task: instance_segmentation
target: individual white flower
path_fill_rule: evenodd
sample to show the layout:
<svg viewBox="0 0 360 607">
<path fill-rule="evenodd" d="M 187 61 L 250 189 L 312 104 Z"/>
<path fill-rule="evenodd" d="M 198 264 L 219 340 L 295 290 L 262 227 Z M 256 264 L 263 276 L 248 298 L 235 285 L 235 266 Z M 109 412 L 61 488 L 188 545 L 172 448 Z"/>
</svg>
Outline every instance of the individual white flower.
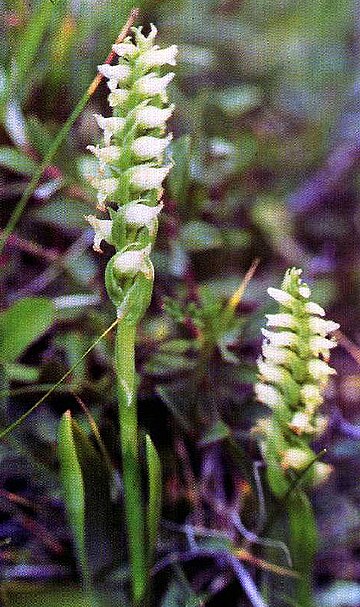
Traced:
<svg viewBox="0 0 360 607">
<path fill-rule="evenodd" d="M 266 314 L 267 322 L 267 326 L 271 326 L 275 327 L 295 329 L 297 325 L 293 315 L 286 313 L 280 313 L 278 314 Z"/>
<path fill-rule="evenodd" d="M 154 47 L 145 52 L 140 55 L 137 61 L 139 65 L 145 69 L 150 69 L 154 67 L 159 67 L 167 64 L 172 66 L 176 65 L 176 56 L 178 52 L 178 49 L 176 45 L 170 45 L 172 46 L 161 49 Z"/>
<path fill-rule="evenodd" d="M 174 110 L 174 106 L 173 104 L 168 107 L 162 109 L 150 105 L 141 107 L 137 110 L 136 115 L 136 121 L 139 126 L 143 128 L 164 128 L 166 122 L 171 116 Z"/>
<path fill-rule="evenodd" d="M 158 168 L 145 164 L 135 166 L 130 169 L 130 182 L 134 190 L 139 191 L 143 191 L 157 189 L 161 187 L 163 181 L 166 177 L 172 167 L 172 164 Z"/>
<path fill-rule="evenodd" d="M 99 205 L 98 209 L 105 210 L 104 203 L 108 197 L 115 193 L 118 187 L 118 180 L 115 178 L 105 178 L 91 177 L 89 180 L 93 187 L 98 190 L 97 198 Z"/>
<path fill-rule="evenodd" d="M 111 92 L 115 90 L 119 83 L 124 83 L 128 78 L 131 72 L 130 66 L 124 64 L 114 65 L 105 64 L 101 65 L 98 65 L 98 72 L 108 79 L 108 86 Z"/>
<path fill-rule="evenodd" d="M 102 240 L 104 240 L 111 244 L 111 240 L 112 220 L 102 220 L 93 215 L 89 215 L 84 217 L 90 224 L 93 228 L 95 232 L 94 239 L 94 243 L 93 247 L 96 252 L 102 252 L 100 245 Z"/>
<path fill-rule="evenodd" d="M 121 152 L 119 147 L 114 145 L 102 147 L 89 145 L 86 149 L 93 153 L 98 159 L 105 163 L 110 163 L 115 161 L 120 158 Z"/>
<path fill-rule="evenodd" d="M 111 92 L 108 97 L 108 100 L 110 107 L 115 107 L 124 105 L 128 99 L 129 95 L 129 91 L 125 89 L 120 89 L 118 88 Z"/>
<path fill-rule="evenodd" d="M 320 389 L 318 385 L 312 384 L 304 384 L 300 391 L 300 397 L 302 402 L 310 412 L 311 412 L 320 405 L 321 405 L 323 401 L 323 397 Z"/>
<path fill-rule="evenodd" d="M 261 329 L 262 334 L 264 335 L 271 345 L 281 347 L 292 347 L 296 346 L 298 342 L 298 338 L 297 334 L 288 331 L 274 332 L 270 331 L 266 329 Z"/>
<path fill-rule="evenodd" d="M 281 394 L 274 386 L 268 385 L 261 383 L 256 383 L 254 389 L 255 387 L 255 393 L 258 401 L 262 403 L 267 405 L 272 408 L 280 407 L 284 405 L 284 401 Z"/>
<path fill-rule="evenodd" d="M 296 299 L 291 295 L 285 291 L 276 288 L 270 287 L 266 290 L 270 297 L 271 297 L 279 303 L 287 307 L 292 309 L 294 304 L 296 303 Z"/>
<path fill-rule="evenodd" d="M 314 356 L 321 354 L 326 357 L 329 355 L 329 350 L 337 345 L 335 340 L 328 339 L 324 337 L 318 336 L 317 335 L 310 338 L 309 342 L 311 351 Z"/>
<path fill-rule="evenodd" d="M 282 347 L 271 345 L 265 342 L 262 346 L 262 352 L 263 356 L 273 362 L 274 364 L 288 366 L 294 359 L 295 355 L 290 349 Z"/>
<path fill-rule="evenodd" d="M 125 220 L 128 225 L 136 227 L 140 227 L 144 226 L 151 227 L 155 219 L 160 212 L 163 207 L 163 203 L 153 207 L 136 202 L 132 202 L 120 208 L 122 213 L 123 213 Z"/>
<path fill-rule="evenodd" d="M 299 288 L 299 294 L 303 297 L 307 299 L 310 297 L 311 293 L 311 292 L 308 286 L 304 284 L 302 284 Z"/>
<path fill-rule="evenodd" d="M 104 117 L 99 114 L 94 114 L 95 119 L 98 125 L 104 132 L 104 140 L 105 146 L 110 145 L 110 140 L 113 135 L 121 133 L 125 125 L 125 119 L 121 117 Z"/>
<path fill-rule="evenodd" d="M 286 376 L 284 369 L 280 367 L 265 361 L 260 357 L 257 361 L 258 368 L 261 375 L 264 380 L 270 383 L 275 384 L 281 384 L 284 380 Z"/>
<path fill-rule="evenodd" d="M 291 421 L 288 425 L 289 427 L 295 434 L 300 435 L 304 433 L 310 434 L 314 432 L 314 427 L 310 421 L 310 416 L 308 412 L 304 411 L 300 411 L 295 413 Z"/>
<path fill-rule="evenodd" d="M 326 382 L 329 375 L 336 375 L 336 370 L 330 366 L 324 361 L 320 359 L 314 359 L 309 362 L 309 372 L 314 379 L 322 382 Z"/>
<path fill-rule="evenodd" d="M 172 138 L 172 134 L 169 134 L 166 138 L 162 138 L 151 136 L 143 136 L 136 139 L 135 140 L 132 145 L 132 151 L 139 159 L 144 160 L 149 160 L 153 158 L 160 158 L 166 148 L 170 142 Z"/>
<path fill-rule="evenodd" d="M 141 271 L 148 279 L 152 278 L 153 272 L 152 264 L 149 257 L 151 246 L 149 245 L 143 249 L 139 250 L 126 251 L 122 253 L 119 253 L 114 256 L 113 271 L 119 275 L 134 276 Z"/>
<path fill-rule="evenodd" d="M 325 311 L 321 306 L 314 302 L 307 302 L 305 305 L 305 310 L 307 313 L 316 315 L 321 316 L 325 316 Z"/>
<path fill-rule="evenodd" d="M 282 469 L 291 469 L 299 471 L 305 470 L 313 461 L 314 459 L 313 453 L 309 450 L 304 450 L 300 448 L 293 447 L 286 450 L 283 455 L 281 462 Z"/>
<path fill-rule="evenodd" d="M 120 57 L 127 58 L 134 57 L 137 53 L 138 55 L 139 50 L 132 42 L 128 41 L 124 41 L 124 42 L 112 45 L 112 50 Z"/>
<path fill-rule="evenodd" d="M 174 79 L 175 73 L 171 72 L 161 77 L 159 77 L 153 73 L 150 73 L 144 76 L 137 80 L 134 84 L 134 89 L 139 93 L 146 96 L 165 95 L 164 100 L 166 102 L 166 88 L 169 83 Z"/>
<path fill-rule="evenodd" d="M 311 317 L 309 320 L 309 326 L 312 333 L 320 335 L 322 337 L 326 337 L 327 334 L 336 331 L 340 326 L 339 324 L 333 321 L 329 320 L 324 320 L 323 318 L 315 317 Z"/>
</svg>

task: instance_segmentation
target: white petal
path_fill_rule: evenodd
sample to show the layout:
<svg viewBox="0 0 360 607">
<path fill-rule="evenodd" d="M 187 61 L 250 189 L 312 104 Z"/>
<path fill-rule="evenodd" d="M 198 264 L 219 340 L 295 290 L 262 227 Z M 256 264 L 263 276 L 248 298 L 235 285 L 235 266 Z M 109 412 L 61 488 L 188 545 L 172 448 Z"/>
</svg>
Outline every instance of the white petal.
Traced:
<svg viewBox="0 0 360 607">
<path fill-rule="evenodd" d="M 322 318 L 317 317 L 313 317 L 309 319 L 309 323 L 310 329 L 312 333 L 317 334 L 324 337 L 329 333 L 336 331 L 340 326 L 339 324 L 330 320 L 325 320 Z"/>
<path fill-rule="evenodd" d="M 123 105 L 127 100 L 129 96 L 129 91 L 125 89 L 120 89 L 116 88 L 114 91 L 109 94 L 108 99 L 108 100 L 110 107 L 115 107 Z"/>
<path fill-rule="evenodd" d="M 85 218 L 90 224 L 93 228 L 95 232 L 94 239 L 94 243 L 93 247 L 95 251 L 101 252 L 100 244 L 103 239 L 111 244 L 111 240 L 112 220 L 104 220 L 98 219 L 96 216 L 90 215 L 89 216 L 85 216 Z"/>
<path fill-rule="evenodd" d="M 308 286 L 303 284 L 299 288 L 299 292 L 301 296 L 307 299 L 310 297 L 311 293 L 311 292 Z"/>
<path fill-rule="evenodd" d="M 281 384 L 284 380 L 285 375 L 284 371 L 281 367 L 271 364 L 266 361 L 266 362 L 260 357 L 257 362 L 259 371 L 265 381 L 274 384 Z"/>
<path fill-rule="evenodd" d="M 152 274 L 151 270 L 152 266 L 149 256 L 151 248 L 149 244 L 148 246 L 141 250 L 133 251 L 127 251 L 115 255 L 113 266 L 114 271 L 120 275 L 133 276 L 140 272 L 144 273 L 150 279 Z"/>
<path fill-rule="evenodd" d="M 112 49 L 119 57 L 123 57 L 127 58 L 132 57 L 138 53 L 138 49 L 135 45 L 130 42 L 124 42 L 122 43 L 112 45 Z"/>
<path fill-rule="evenodd" d="M 286 347 L 292 347 L 298 344 L 298 336 L 294 333 L 286 331 L 277 332 L 273 332 L 263 329 L 261 331 L 265 338 L 268 339 L 270 344 L 275 346 Z"/>
<path fill-rule="evenodd" d="M 160 168 L 152 167 L 148 165 L 138 165 L 130 169 L 130 181 L 134 190 L 143 191 L 160 188 L 164 179 L 165 179 L 170 170 L 173 165 L 168 165 Z"/>
<path fill-rule="evenodd" d="M 138 227 L 145 226 L 150 226 L 159 213 L 163 207 L 163 204 L 159 204 L 155 207 L 151 207 L 140 203 L 133 202 L 128 204 L 120 208 L 123 213 L 127 224 Z"/>
<path fill-rule="evenodd" d="M 307 302 L 305 305 L 305 311 L 310 314 L 313 314 L 321 316 L 325 316 L 325 310 L 320 306 L 316 303 L 312 302 Z"/>
<path fill-rule="evenodd" d="M 313 433 L 315 429 L 314 428 L 310 421 L 310 415 L 306 412 L 298 412 L 294 414 L 294 415 L 289 426 L 292 431 L 299 435 L 304 432 L 309 433 Z"/>
<path fill-rule="evenodd" d="M 89 145 L 91 146 L 87 146 L 87 149 L 93 153 L 97 158 L 103 162 L 108 163 L 114 162 L 119 159 L 121 152 L 119 147 L 115 146 L 108 146 L 104 147 L 94 146 Z"/>
<path fill-rule="evenodd" d="M 170 134 L 165 138 L 160 138 L 152 136 L 145 136 L 137 138 L 132 145 L 132 150 L 137 157 L 142 160 L 148 160 L 160 157 L 170 142 L 172 138 L 172 134 Z"/>
<path fill-rule="evenodd" d="M 174 105 L 162 109 L 150 105 L 145 107 L 141 107 L 136 114 L 136 119 L 137 123 L 140 127 L 147 128 L 156 128 L 158 127 L 163 128 L 168 120 L 172 114 L 174 110 Z"/>
<path fill-rule="evenodd" d="M 323 401 L 323 397 L 320 390 L 319 386 L 312 384 L 306 384 L 301 387 L 300 394 L 302 403 L 311 411 L 315 408 L 321 405 Z"/>
<path fill-rule="evenodd" d="M 319 336 L 315 336 L 310 338 L 310 346 L 312 353 L 317 357 L 320 353 L 324 356 L 328 356 L 330 349 L 336 347 L 336 341 L 332 340 Z"/>
<path fill-rule="evenodd" d="M 138 59 L 139 64 L 146 69 L 154 67 L 159 67 L 166 64 L 174 66 L 176 65 L 176 56 L 178 52 L 178 49 L 176 45 L 171 46 L 163 49 L 159 49 L 153 48 L 147 51 L 140 55 Z"/>
<path fill-rule="evenodd" d="M 104 64 L 98 66 L 98 71 L 105 77 L 109 80 L 108 86 L 111 91 L 115 90 L 118 84 L 126 81 L 129 76 L 131 72 L 131 68 L 129 66 L 120 64 L 121 65 L 113 65 Z"/>
<path fill-rule="evenodd" d="M 262 346 L 262 352 L 263 356 L 269 360 L 269 362 L 280 365 L 286 365 L 290 364 L 295 355 L 292 351 L 285 347 L 279 347 L 271 345 L 265 342 Z"/>
<path fill-rule="evenodd" d="M 285 314 L 278 313 L 280 314 L 266 314 L 267 322 L 267 326 L 270 326 L 294 329 L 297 325 L 294 317 L 290 314 L 283 313 Z"/>
<path fill-rule="evenodd" d="M 315 380 L 321 381 L 326 380 L 329 375 L 336 375 L 336 370 L 328 365 L 325 361 L 318 359 L 314 359 L 309 362 L 309 372 Z"/>
<path fill-rule="evenodd" d="M 292 308 L 294 304 L 296 301 L 296 299 L 288 293 L 282 290 L 270 287 L 267 289 L 267 293 L 274 299 L 279 303 L 285 306 L 286 307 Z"/>
<path fill-rule="evenodd" d="M 94 114 L 94 116 L 98 125 L 104 132 L 104 142 L 107 147 L 110 143 L 111 137 L 116 134 L 120 133 L 123 129 L 125 125 L 125 119 L 120 117 L 104 117 L 98 114 Z"/>
<path fill-rule="evenodd" d="M 309 451 L 294 447 L 286 450 L 281 461 L 281 465 L 285 470 L 289 468 L 300 471 L 305 469 L 308 465 L 309 466 L 314 459 L 314 457 L 310 450 Z"/>
<path fill-rule="evenodd" d="M 173 72 L 171 72 L 162 77 L 158 77 L 153 73 L 151 73 L 142 77 L 135 82 L 134 85 L 135 90 L 142 94 L 151 96 L 165 93 L 167 85 L 171 82 L 175 75 Z"/>
<path fill-rule="evenodd" d="M 280 407 L 285 403 L 281 394 L 275 387 L 261 383 L 258 383 L 254 386 L 256 395 L 258 401 L 267 405 L 272 408 Z"/>
</svg>

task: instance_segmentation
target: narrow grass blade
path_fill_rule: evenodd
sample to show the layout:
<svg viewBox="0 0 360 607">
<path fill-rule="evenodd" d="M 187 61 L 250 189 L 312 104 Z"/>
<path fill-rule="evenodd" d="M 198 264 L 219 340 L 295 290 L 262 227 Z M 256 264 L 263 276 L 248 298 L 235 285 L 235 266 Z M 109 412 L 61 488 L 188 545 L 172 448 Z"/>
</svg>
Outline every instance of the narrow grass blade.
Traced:
<svg viewBox="0 0 360 607">
<path fill-rule="evenodd" d="M 161 463 L 155 447 L 149 435 L 146 435 L 146 450 L 148 477 L 148 492 L 147 528 L 148 534 L 148 555 L 149 567 L 153 559 L 156 547 L 157 537 L 161 515 L 162 493 L 162 480 Z"/>
<path fill-rule="evenodd" d="M 85 495 L 83 478 L 74 440 L 73 429 L 73 424 L 70 411 L 66 411 L 63 415 L 60 421 L 58 433 L 58 454 L 60 465 L 60 474 L 66 507 L 67 512 L 75 543 L 78 560 L 83 576 L 85 582 L 89 583 L 89 575 L 85 545 Z"/>
</svg>

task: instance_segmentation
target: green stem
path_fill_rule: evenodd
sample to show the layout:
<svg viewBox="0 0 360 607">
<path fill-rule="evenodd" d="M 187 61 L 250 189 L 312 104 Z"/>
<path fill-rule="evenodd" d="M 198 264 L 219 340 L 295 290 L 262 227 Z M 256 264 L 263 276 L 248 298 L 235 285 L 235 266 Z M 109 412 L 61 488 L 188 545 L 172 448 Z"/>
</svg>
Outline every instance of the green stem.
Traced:
<svg viewBox="0 0 360 607">
<path fill-rule="evenodd" d="M 138 422 L 137 417 L 135 363 L 135 343 L 136 327 L 134 323 L 127 322 L 125 318 L 118 323 L 115 352 L 115 360 L 118 383 L 120 434 L 122 457 L 125 511 L 126 518 L 129 553 L 132 574 L 131 579 L 134 606 L 140 605 L 145 597 L 148 576 L 146 555 L 144 513 L 142 501 L 141 474 L 139 456 Z"/>
</svg>

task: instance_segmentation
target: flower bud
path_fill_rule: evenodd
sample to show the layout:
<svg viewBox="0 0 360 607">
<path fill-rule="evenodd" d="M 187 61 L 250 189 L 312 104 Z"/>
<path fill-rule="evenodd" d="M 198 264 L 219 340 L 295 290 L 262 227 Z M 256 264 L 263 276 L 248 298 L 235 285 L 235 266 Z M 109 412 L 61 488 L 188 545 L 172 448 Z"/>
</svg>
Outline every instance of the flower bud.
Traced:
<svg viewBox="0 0 360 607">
<path fill-rule="evenodd" d="M 300 391 L 300 395 L 301 401 L 310 411 L 314 410 L 322 404 L 323 398 L 319 386 L 314 384 L 304 384 Z"/>
<path fill-rule="evenodd" d="M 172 134 L 170 134 L 165 138 L 160 138 L 152 136 L 143 136 L 136 139 L 135 140 L 132 145 L 132 151 L 139 159 L 144 160 L 148 160 L 160 157 L 170 142 L 172 138 Z"/>
<path fill-rule="evenodd" d="M 314 432 L 314 427 L 310 421 L 310 414 L 304 411 L 295 413 L 291 421 L 288 425 L 291 430 L 297 435 L 301 436 L 304 432 L 310 434 Z"/>
<path fill-rule="evenodd" d="M 132 277 L 141 271 L 147 278 L 151 279 L 153 270 L 149 255 L 151 248 L 152 247 L 149 245 L 143 249 L 139 250 L 126 251 L 122 253 L 119 253 L 114 256 L 113 269 L 114 273 L 120 276 L 127 276 Z"/>
<path fill-rule="evenodd" d="M 145 191 L 160 188 L 164 179 L 165 179 L 172 166 L 171 164 L 160 168 L 154 167 L 144 164 L 146 165 L 138 165 L 130 169 L 130 183 L 135 191 Z"/>
<path fill-rule="evenodd" d="M 311 464 L 314 459 L 313 453 L 309 450 L 305 450 L 298 448 L 291 448 L 286 450 L 283 456 L 281 463 L 281 467 L 286 470 L 290 468 L 297 471 L 303 471 Z"/>
<path fill-rule="evenodd" d="M 259 371 L 264 381 L 274 384 L 281 384 L 284 380 L 286 376 L 285 370 L 278 366 L 266 362 L 260 357 L 257 362 Z"/>
<path fill-rule="evenodd" d="M 266 290 L 270 297 L 271 297 L 276 301 L 284 306 L 292 309 L 296 301 L 294 297 L 285 291 L 284 291 L 280 289 L 270 287 Z"/>
<path fill-rule="evenodd" d="M 139 46 L 141 50 L 145 50 L 153 46 L 153 42 L 156 36 L 158 31 L 155 25 L 151 23 L 150 26 L 150 31 L 148 36 L 142 35 L 142 26 L 130 28 L 133 33 L 134 33 L 137 45 Z"/>
</svg>

